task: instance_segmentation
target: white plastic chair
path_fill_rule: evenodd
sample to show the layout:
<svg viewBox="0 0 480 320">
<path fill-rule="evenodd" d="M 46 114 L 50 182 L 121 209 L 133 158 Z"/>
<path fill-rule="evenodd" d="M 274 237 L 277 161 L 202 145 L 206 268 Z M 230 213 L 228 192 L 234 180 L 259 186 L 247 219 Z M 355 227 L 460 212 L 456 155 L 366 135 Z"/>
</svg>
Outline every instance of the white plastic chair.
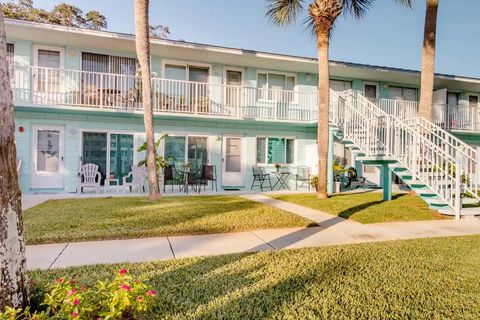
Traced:
<svg viewBox="0 0 480 320">
<path fill-rule="evenodd" d="M 81 168 L 78 176 L 77 187 L 77 193 L 81 193 L 85 187 L 90 187 L 95 188 L 95 192 L 98 193 L 100 192 L 101 174 L 99 171 L 99 166 L 93 163 L 89 163 L 81 166 Z"/>
<path fill-rule="evenodd" d="M 133 192 L 134 189 L 138 189 L 140 193 L 145 191 L 146 168 L 145 166 L 132 166 L 131 172 L 127 175 L 128 176 L 123 177 L 123 187 L 124 193 L 127 189 L 128 190 Z M 130 177 L 131 178 L 131 182 L 127 182 L 127 181 Z"/>
</svg>

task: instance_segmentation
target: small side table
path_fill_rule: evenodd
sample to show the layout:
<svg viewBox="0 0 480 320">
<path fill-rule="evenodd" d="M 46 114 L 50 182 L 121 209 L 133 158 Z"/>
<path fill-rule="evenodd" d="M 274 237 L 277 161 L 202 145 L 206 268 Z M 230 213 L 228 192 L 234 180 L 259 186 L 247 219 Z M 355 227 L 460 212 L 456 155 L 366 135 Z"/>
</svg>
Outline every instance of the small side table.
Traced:
<svg viewBox="0 0 480 320">
<path fill-rule="evenodd" d="M 117 188 L 115 188 L 117 193 L 119 192 L 119 179 L 105 179 L 105 186 L 104 184 L 105 191 L 110 191 L 111 187 L 114 186 Z M 112 184 L 113 182 L 113 185 Z"/>
</svg>

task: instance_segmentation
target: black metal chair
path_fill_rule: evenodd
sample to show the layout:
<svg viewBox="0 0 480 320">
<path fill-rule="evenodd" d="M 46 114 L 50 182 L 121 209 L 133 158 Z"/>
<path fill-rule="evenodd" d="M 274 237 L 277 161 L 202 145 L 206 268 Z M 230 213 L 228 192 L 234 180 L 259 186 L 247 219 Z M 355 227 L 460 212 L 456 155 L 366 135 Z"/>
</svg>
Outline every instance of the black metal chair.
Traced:
<svg viewBox="0 0 480 320">
<path fill-rule="evenodd" d="M 306 182 L 308 185 L 308 189 L 310 192 L 311 184 L 311 175 L 310 168 L 307 166 L 299 166 L 297 169 L 297 173 L 295 176 L 296 190 L 298 190 L 299 182 L 301 183 L 301 186 L 304 186 Z"/>
<path fill-rule="evenodd" d="M 272 186 L 270 178 L 270 174 L 265 173 L 263 168 L 259 166 L 252 166 L 253 175 L 253 179 L 254 178 L 252 183 L 251 190 L 255 187 L 260 187 L 261 191 L 263 191 L 264 186 L 263 186 L 266 181 L 268 181 L 270 190 L 272 190 Z M 255 182 L 257 182 L 260 184 L 255 185 Z"/>
<path fill-rule="evenodd" d="M 163 189 L 165 193 L 166 186 L 170 183 L 173 192 L 174 185 L 180 185 L 181 180 L 180 179 L 177 172 L 176 172 L 174 164 L 169 166 L 163 169 L 164 177 L 164 187 Z"/>
<path fill-rule="evenodd" d="M 201 182 L 204 186 L 204 191 L 210 180 L 212 183 L 212 191 L 215 184 L 215 189 L 218 193 L 216 166 L 214 165 L 203 165 L 202 167 Z M 200 193 L 200 188 L 199 191 Z"/>
</svg>

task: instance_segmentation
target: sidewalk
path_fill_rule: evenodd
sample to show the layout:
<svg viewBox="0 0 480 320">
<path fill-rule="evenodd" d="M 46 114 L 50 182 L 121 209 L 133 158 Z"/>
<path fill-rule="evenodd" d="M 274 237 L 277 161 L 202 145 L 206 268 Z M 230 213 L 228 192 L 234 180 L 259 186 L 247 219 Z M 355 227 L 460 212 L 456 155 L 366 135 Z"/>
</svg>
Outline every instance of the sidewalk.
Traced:
<svg viewBox="0 0 480 320">
<path fill-rule="evenodd" d="M 257 194 L 244 195 L 244 197 L 254 201 L 261 202 L 305 217 L 318 223 L 319 227 L 305 228 L 258 230 L 245 232 L 204 235 L 165 237 L 123 240 L 113 240 L 27 246 L 27 265 L 29 269 L 43 269 L 103 263 L 141 262 L 244 252 L 249 252 L 335 245 L 379 241 L 480 234 L 480 219 L 423 221 L 419 222 L 404 222 L 363 225 L 359 223 L 334 216 L 312 209 L 281 201 Z"/>
</svg>

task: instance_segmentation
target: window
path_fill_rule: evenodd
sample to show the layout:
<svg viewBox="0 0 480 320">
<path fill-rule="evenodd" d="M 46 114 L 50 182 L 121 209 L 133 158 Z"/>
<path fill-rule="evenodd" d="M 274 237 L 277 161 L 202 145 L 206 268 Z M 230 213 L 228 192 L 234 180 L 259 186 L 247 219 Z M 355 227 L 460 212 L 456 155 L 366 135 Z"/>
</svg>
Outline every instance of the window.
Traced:
<svg viewBox="0 0 480 320">
<path fill-rule="evenodd" d="M 185 163 L 191 163 L 193 171 L 200 175 L 201 171 L 203 165 L 208 164 L 208 137 L 190 136 L 167 136 L 165 140 L 164 157 L 172 164 L 176 167 L 182 170 Z"/>
<path fill-rule="evenodd" d="M 397 100 L 412 101 L 417 101 L 417 89 L 413 88 L 408 88 L 393 86 L 389 86 L 389 99 Z"/>
<path fill-rule="evenodd" d="M 281 90 L 293 91 L 295 87 L 295 77 L 290 75 L 270 73 L 258 73 L 257 78 L 257 88 L 261 90 L 259 90 L 259 99 L 278 100 L 282 99 L 281 94 L 282 96 Z M 289 101 L 293 100 L 293 95 L 289 95 L 286 97 Z"/>
<path fill-rule="evenodd" d="M 343 91 L 352 89 L 352 82 L 350 81 L 334 80 L 330 80 L 329 85 L 330 83 L 330 88 L 334 91 L 339 92 L 343 92 Z"/>
<path fill-rule="evenodd" d="M 454 106 L 458 105 L 459 98 L 459 94 L 458 93 L 448 92 L 447 97 L 447 104 L 450 106 Z"/>
<path fill-rule="evenodd" d="M 266 164 L 272 164 L 276 163 L 285 164 L 294 164 L 294 139 L 285 138 L 269 137 L 270 138 L 258 137 L 257 140 L 257 163 Z"/>
<path fill-rule="evenodd" d="M 165 78 L 167 79 L 185 81 L 199 82 L 204 83 L 208 83 L 209 73 L 209 67 L 203 67 L 191 65 L 183 65 L 169 64 L 165 64 Z"/>
<path fill-rule="evenodd" d="M 82 55 L 82 70 L 92 72 L 108 73 L 126 75 L 133 76 L 137 73 L 138 65 L 136 58 L 131 58 L 98 54 L 83 52 Z"/>
</svg>

